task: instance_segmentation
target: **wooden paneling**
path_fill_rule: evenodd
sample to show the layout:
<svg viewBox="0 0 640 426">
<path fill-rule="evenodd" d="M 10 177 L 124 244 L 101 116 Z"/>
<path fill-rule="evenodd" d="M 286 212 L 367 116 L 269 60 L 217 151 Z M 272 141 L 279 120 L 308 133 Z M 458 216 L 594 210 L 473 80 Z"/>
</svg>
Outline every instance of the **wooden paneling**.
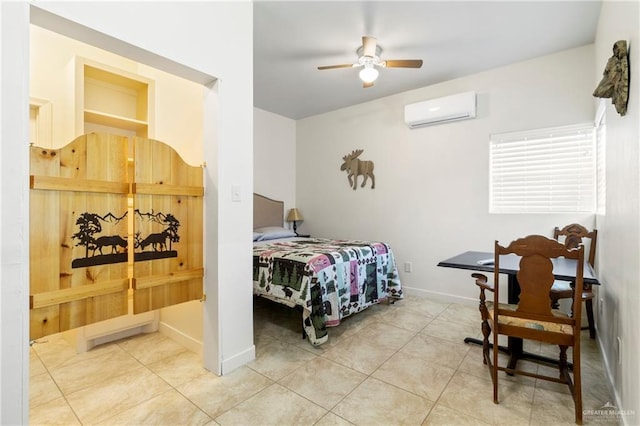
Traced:
<svg viewBox="0 0 640 426">
<path fill-rule="evenodd" d="M 32 339 L 125 314 L 127 310 L 127 286 L 122 285 L 114 287 L 106 283 L 127 281 L 126 263 L 100 263 L 100 259 L 108 259 L 124 249 L 119 247 L 102 247 L 103 255 L 94 243 L 101 236 L 120 236 L 127 239 L 127 220 L 113 220 L 127 213 L 127 193 L 115 193 L 121 189 L 104 192 L 104 188 L 129 188 L 126 166 L 127 138 L 103 134 L 82 135 L 59 150 L 31 147 L 30 236 L 30 294 L 33 305 L 31 312 L 30 335 Z M 86 267 L 74 267 L 74 262 L 89 263 Z M 85 226 L 86 232 L 81 231 L 81 226 Z M 61 303 L 52 304 L 54 300 Z"/>
<path fill-rule="evenodd" d="M 127 137 L 92 132 L 77 138 L 65 147 L 55 150 L 31 146 L 30 207 L 30 271 L 31 339 L 127 314 L 128 288 L 133 288 L 134 313 L 139 313 L 203 297 L 203 168 L 187 165 L 171 147 L 158 141 L 136 138 L 130 142 Z"/>
<path fill-rule="evenodd" d="M 136 239 L 134 270 L 134 314 L 200 298 L 203 294 L 203 173 L 202 168 L 187 165 L 173 149 L 162 142 L 134 137 L 135 155 L 134 216 Z M 162 241 L 154 246 L 152 241 Z"/>
</svg>

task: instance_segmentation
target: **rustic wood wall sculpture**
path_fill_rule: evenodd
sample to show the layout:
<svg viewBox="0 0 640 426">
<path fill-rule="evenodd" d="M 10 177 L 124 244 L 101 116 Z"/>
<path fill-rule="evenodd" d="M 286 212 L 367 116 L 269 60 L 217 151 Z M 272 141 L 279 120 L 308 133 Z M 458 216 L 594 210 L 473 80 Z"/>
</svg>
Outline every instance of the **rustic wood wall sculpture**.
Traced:
<svg viewBox="0 0 640 426">
<path fill-rule="evenodd" d="M 375 177 L 373 173 L 374 167 L 374 162 L 367 160 L 361 160 L 357 157 L 364 151 L 362 149 L 358 150 L 355 150 L 343 157 L 343 163 L 340 169 L 342 171 L 347 171 L 349 184 L 355 191 L 357 188 L 357 180 L 359 175 L 365 176 L 361 186 L 361 188 L 365 186 L 369 177 L 371 178 L 371 189 L 375 189 Z"/>
<path fill-rule="evenodd" d="M 593 96 L 601 98 L 611 98 L 617 112 L 622 116 L 626 115 L 628 99 L 629 75 L 628 54 L 627 45 L 625 40 L 619 40 L 614 43 L 613 48 L 613 55 L 608 61 L 604 70 L 602 79 L 593 93 Z"/>
<path fill-rule="evenodd" d="M 51 334 L 127 314 L 129 292 L 133 294 L 134 314 L 202 297 L 203 263 L 203 174 L 201 168 L 187 165 L 172 148 L 160 142 L 136 137 L 131 148 L 129 138 L 109 134 L 91 133 L 77 138 L 60 150 L 31 146 L 30 195 L 30 338 L 34 339 Z"/>
</svg>

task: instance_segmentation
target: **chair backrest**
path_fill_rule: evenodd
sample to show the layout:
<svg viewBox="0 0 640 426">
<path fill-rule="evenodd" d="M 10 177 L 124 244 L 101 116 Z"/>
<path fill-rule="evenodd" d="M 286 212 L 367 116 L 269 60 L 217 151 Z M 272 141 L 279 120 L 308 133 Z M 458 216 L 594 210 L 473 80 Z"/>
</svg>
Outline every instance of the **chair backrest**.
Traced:
<svg viewBox="0 0 640 426">
<path fill-rule="evenodd" d="M 593 268 L 595 265 L 595 259 L 597 239 L 597 230 L 595 229 L 591 231 L 579 224 L 575 223 L 568 225 L 561 229 L 556 226 L 554 230 L 554 239 L 560 241 L 562 236 L 564 239 L 564 243 L 567 248 L 576 248 L 581 244 L 589 247 L 587 260 Z M 586 237 L 591 241 L 584 241 Z"/>
<path fill-rule="evenodd" d="M 505 315 L 557 323 L 573 325 L 580 325 L 581 297 L 573 296 L 573 304 L 576 314 L 573 318 L 559 317 L 553 314 L 551 309 L 550 290 L 554 280 L 552 259 L 562 257 L 576 260 L 576 285 L 582 288 L 583 282 L 584 246 L 581 245 L 577 248 L 569 248 L 556 240 L 540 235 L 532 235 L 512 241 L 506 248 L 495 241 L 494 278 L 495 301 L 499 300 L 499 283 L 500 255 L 514 254 L 521 257 L 517 277 L 520 288 L 520 300 L 516 311 L 498 308 L 498 303 L 494 304 L 495 314 Z"/>
</svg>

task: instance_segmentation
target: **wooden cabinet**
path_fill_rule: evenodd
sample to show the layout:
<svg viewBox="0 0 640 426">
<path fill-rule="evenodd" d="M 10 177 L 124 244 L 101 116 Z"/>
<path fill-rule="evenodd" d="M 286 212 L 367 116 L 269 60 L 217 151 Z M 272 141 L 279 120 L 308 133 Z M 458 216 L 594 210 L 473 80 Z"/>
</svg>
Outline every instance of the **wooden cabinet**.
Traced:
<svg viewBox="0 0 640 426">
<path fill-rule="evenodd" d="M 150 79 L 106 65 L 82 58 L 76 58 L 76 133 L 81 134 L 93 132 L 106 132 L 126 136 L 153 137 L 152 123 L 153 119 L 154 82 Z"/>
</svg>

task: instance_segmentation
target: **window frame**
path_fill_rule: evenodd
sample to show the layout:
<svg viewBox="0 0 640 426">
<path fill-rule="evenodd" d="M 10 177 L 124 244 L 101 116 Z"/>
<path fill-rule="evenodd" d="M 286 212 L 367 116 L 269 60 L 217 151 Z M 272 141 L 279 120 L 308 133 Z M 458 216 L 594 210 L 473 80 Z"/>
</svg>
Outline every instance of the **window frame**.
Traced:
<svg viewBox="0 0 640 426">
<path fill-rule="evenodd" d="M 597 201 L 597 175 L 596 128 L 593 122 L 512 132 L 491 134 L 489 140 L 489 214 L 595 213 Z M 574 152 L 582 152 L 582 156 L 577 156 Z"/>
</svg>

